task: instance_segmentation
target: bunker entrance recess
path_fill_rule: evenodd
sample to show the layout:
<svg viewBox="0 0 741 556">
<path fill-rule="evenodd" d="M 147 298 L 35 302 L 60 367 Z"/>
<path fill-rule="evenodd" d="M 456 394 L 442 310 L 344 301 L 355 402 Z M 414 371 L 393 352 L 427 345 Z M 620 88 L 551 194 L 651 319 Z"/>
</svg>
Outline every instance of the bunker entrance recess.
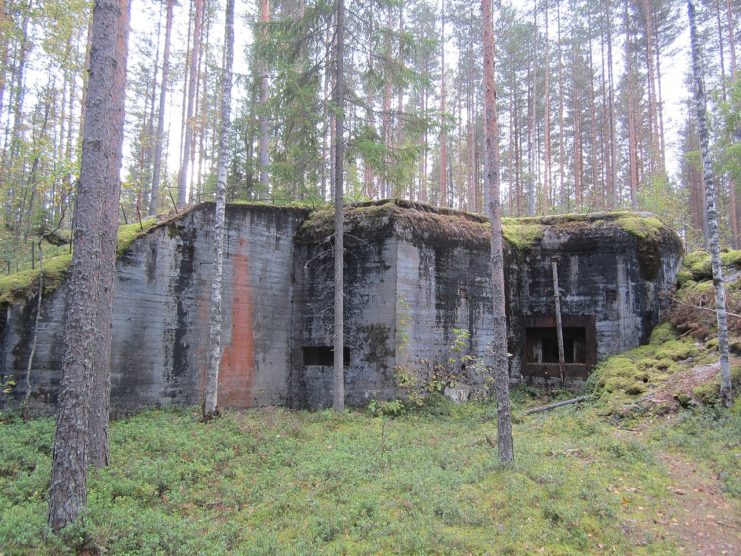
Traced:
<svg viewBox="0 0 741 556">
<path fill-rule="evenodd" d="M 555 315 L 543 315 L 525 318 L 525 335 L 522 374 L 527 377 L 547 379 L 560 376 L 556 321 Z M 562 319 L 565 371 L 566 379 L 586 379 L 596 362 L 597 348 L 595 326 L 595 317 L 591 315 L 563 315 Z"/>
</svg>

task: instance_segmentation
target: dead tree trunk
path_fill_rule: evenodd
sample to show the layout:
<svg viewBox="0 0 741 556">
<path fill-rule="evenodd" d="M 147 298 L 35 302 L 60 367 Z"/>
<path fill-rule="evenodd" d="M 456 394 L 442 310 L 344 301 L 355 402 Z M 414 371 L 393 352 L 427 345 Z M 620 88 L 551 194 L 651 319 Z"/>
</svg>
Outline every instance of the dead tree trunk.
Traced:
<svg viewBox="0 0 741 556">
<path fill-rule="evenodd" d="M 85 107 L 82 158 L 75 218 L 74 254 L 69 273 L 69 289 L 64 342 L 66 347 L 62 363 L 62 382 L 59 394 L 59 406 L 53 454 L 48 523 L 52 530 L 58 531 L 74 521 L 86 505 L 87 465 L 99 462 L 101 453 L 107 457 L 108 399 L 112 296 L 115 265 L 115 253 L 124 119 L 125 77 L 129 23 L 129 0 L 97 0 L 93 9 L 93 27 L 87 103 Z"/>
<path fill-rule="evenodd" d="M 702 77 L 702 70 L 695 21 L 695 10 L 692 1 L 687 1 L 690 26 L 691 49 L 694 89 L 694 99 L 697 116 L 698 128 L 705 180 L 705 190 L 706 208 L 713 279 L 716 297 L 716 306 L 721 372 L 721 401 L 729 408 L 733 402 L 733 395 L 729 359 L 728 330 L 726 308 L 726 298 L 723 282 L 719 243 L 718 224 L 718 217 L 716 209 L 715 191 L 713 182 L 712 165 L 709 149 L 705 95 Z"/>
<path fill-rule="evenodd" d="M 26 421 L 29 416 L 29 405 L 32 387 L 31 380 L 32 367 L 38 339 L 38 332 L 43 296 L 44 279 L 42 238 L 38 243 L 39 257 L 39 282 L 36 312 L 34 322 L 33 334 L 31 348 L 27 364 L 27 370 L 25 380 L 25 386 L 26 390 L 24 396 L 22 414 L 23 420 Z"/>
<path fill-rule="evenodd" d="M 564 344 L 561 312 L 560 299 L 560 291 L 558 277 L 558 269 L 557 260 L 552 260 L 552 270 L 554 294 L 556 322 L 560 378 L 562 388 L 565 388 L 565 361 Z"/>
</svg>

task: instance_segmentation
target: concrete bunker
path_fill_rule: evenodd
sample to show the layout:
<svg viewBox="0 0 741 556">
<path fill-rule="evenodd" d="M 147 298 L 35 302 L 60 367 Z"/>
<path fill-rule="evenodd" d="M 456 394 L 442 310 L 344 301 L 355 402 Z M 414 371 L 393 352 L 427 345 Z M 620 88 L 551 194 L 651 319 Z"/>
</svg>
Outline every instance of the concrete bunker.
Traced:
<svg viewBox="0 0 741 556">
<path fill-rule="evenodd" d="M 422 373 L 453 364 L 458 384 L 477 388 L 481 379 L 450 350 L 465 330 L 465 354 L 485 360 L 491 339 L 491 291 L 489 285 L 489 223 L 482 216 L 394 199 L 353 205 L 346 209 L 345 303 L 345 360 L 347 404 L 355 405 L 402 396 L 397 374 L 399 367 Z M 673 288 L 682 250 L 678 236 L 650 215 L 627 213 L 598 214 L 505 220 L 505 273 L 511 381 L 545 385 L 558 380 L 558 362 L 553 360 L 554 298 L 551 260 L 557 256 L 564 332 L 567 346 L 566 386 L 578 389 L 599 359 L 640 345 L 669 308 L 664 292 Z M 220 406 L 237 408 L 265 405 L 316 408 L 332 405 L 332 211 L 232 204 L 227 208 Z M 149 407 L 200 404 L 204 390 L 211 274 L 213 204 L 205 203 L 151 230 L 133 243 L 118 262 L 114 310 L 112 358 L 112 414 L 121 415 Z M 64 283 L 42 303 L 40 340 L 31 375 L 33 411 L 52 413 L 60 376 L 66 287 Z M 0 326 L 0 374 L 13 375 L 20 386 L 2 402 L 9 407 L 21 399 L 36 303 L 32 300 L 4 306 Z"/>
</svg>

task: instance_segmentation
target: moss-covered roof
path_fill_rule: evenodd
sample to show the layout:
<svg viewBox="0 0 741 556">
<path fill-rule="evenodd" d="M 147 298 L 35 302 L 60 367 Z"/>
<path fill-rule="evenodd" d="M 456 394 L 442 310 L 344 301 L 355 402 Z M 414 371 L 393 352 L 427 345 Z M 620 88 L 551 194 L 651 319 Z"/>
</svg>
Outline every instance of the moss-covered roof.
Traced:
<svg viewBox="0 0 741 556">
<path fill-rule="evenodd" d="M 487 250 L 490 240 L 490 221 L 482 215 L 397 199 L 391 199 L 347 205 L 345 211 L 345 233 L 366 240 L 395 233 L 411 238 L 439 245 L 461 245 Z M 656 217 L 647 213 L 611 212 L 607 213 L 573 214 L 520 218 L 503 218 L 503 235 L 507 246 L 514 254 L 525 253 L 540 243 L 547 233 L 566 233 L 578 239 L 615 237 L 617 233 L 628 233 L 636 238 L 642 267 L 649 269 L 645 278 L 649 279 L 658 259 L 660 245 L 670 243 L 672 250 L 681 251 L 681 244 L 677 236 Z M 305 219 L 296 237 L 297 241 L 309 243 L 324 241 L 334 233 L 334 207 L 313 208 L 303 205 L 281 206 L 262 203 L 236 203 L 227 205 L 229 210 L 247 209 L 274 212 L 290 212 L 302 215 Z M 178 213 L 171 213 L 163 217 L 144 220 L 142 226 L 136 223 L 119 227 L 117 254 L 120 258 L 135 239 L 166 226 L 195 210 L 210 210 L 214 202 L 205 202 Z M 0 277 L 0 304 L 22 302 L 32 297 L 38 291 L 38 268 Z M 44 292 L 47 296 L 63 283 L 72 257 L 67 254 L 44 260 Z"/>
<path fill-rule="evenodd" d="M 34 296 L 39 286 L 39 268 L 22 271 L 0 277 L 0 304 L 24 302 Z M 45 258 L 43 262 L 44 274 L 44 296 L 50 295 L 64 282 L 72 259 L 72 254 L 68 253 L 53 257 Z M 121 257 L 136 239 L 148 233 L 166 222 L 159 222 L 152 216 L 142 221 L 141 226 L 138 222 L 120 226 L 118 230 L 117 251 L 117 257 Z"/>
<path fill-rule="evenodd" d="M 483 216 L 462 211 L 432 207 L 428 205 L 403 200 L 394 199 L 347 205 L 345 215 L 346 233 L 366 239 L 388 234 L 392 227 L 396 233 L 439 244 L 460 244 L 478 248 L 487 248 L 490 240 L 490 221 Z M 572 214 L 519 218 L 503 218 L 503 236 L 510 249 L 515 253 L 523 253 L 539 244 L 548 232 L 555 234 L 562 232 L 579 239 L 616 237 L 617 234 L 628 234 L 636 238 L 643 252 L 650 246 L 657 246 L 669 241 L 673 250 L 682 250 L 678 237 L 656 217 L 648 213 L 618 212 L 602 212 L 588 214 Z M 305 221 L 297 237 L 298 241 L 311 242 L 321 241 L 332 235 L 334 228 L 333 207 L 312 211 Z"/>
</svg>

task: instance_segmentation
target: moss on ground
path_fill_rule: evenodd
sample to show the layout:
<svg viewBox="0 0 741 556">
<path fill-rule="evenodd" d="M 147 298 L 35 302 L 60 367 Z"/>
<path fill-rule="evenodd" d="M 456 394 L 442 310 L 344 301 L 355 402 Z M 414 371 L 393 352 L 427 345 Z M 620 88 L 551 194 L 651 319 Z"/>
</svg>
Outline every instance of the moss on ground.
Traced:
<svg viewBox="0 0 741 556">
<path fill-rule="evenodd" d="M 600 412 L 605 415 L 624 414 L 626 405 L 636 401 L 642 395 L 660 386 L 671 376 L 697 362 L 697 357 L 700 353 L 700 349 L 691 338 L 677 338 L 676 333 L 668 322 L 656 327 L 652 333 L 649 343 L 616 356 L 611 357 L 597 365 L 588 380 L 588 387 L 599 399 Z"/>
<path fill-rule="evenodd" d="M 9 304 L 24 302 L 31 298 L 38 291 L 39 279 L 39 269 L 31 269 L 0 277 L 0 304 Z M 45 259 L 43 264 L 44 270 L 44 296 L 51 295 L 64 281 L 71 263 L 72 255 L 68 253 Z M 118 231 L 117 250 L 117 257 L 122 256 L 135 240 L 145 234 L 158 223 L 153 217 L 142 221 L 141 226 L 137 223 L 120 226 Z"/>
<path fill-rule="evenodd" d="M 681 287 L 692 281 L 697 282 L 712 280 L 712 270 L 710 256 L 709 252 L 702 250 L 698 250 L 685 254 L 682 266 L 676 280 Z M 721 253 L 721 261 L 725 275 L 741 270 L 741 250 L 735 250 L 731 249 Z"/>
</svg>

